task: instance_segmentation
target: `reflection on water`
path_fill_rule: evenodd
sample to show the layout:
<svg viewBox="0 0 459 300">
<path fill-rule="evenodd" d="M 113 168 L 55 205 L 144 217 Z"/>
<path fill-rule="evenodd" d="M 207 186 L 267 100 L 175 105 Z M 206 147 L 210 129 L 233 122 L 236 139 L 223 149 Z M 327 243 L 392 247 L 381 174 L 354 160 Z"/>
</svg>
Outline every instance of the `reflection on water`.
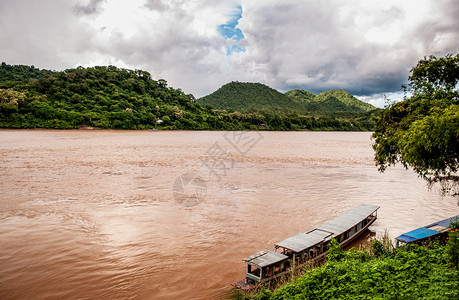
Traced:
<svg viewBox="0 0 459 300">
<path fill-rule="evenodd" d="M 409 230 L 459 213 L 455 200 L 427 190 L 423 181 L 410 171 L 397 167 L 380 174 L 373 165 L 370 133 L 301 132 L 262 132 L 263 138 L 243 156 L 225 142 L 224 132 L 54 131 L 29 130 L 25 131 L 2 130 L 0 136 L 0 299 L 41 298 L 119 298 L 166 299 L 183 298 L 194 299 L 223 298 L 227 294 L 229 284 L 244 277 L 244 266 L 241 259 L 299 232 L 306 231 L 362 203 L 380 204 L 377 221 L 371 228 L 377 234 L 382 234 L 386 228 L 392 237 Z M 184 206 L 174 200 L 173 186 L 178 177 L 188 173 L 199 175 L 206 183 L 205 198 L 195 206 Z M 202 164 L 202 157 L 217 142 L 234 158 L 234 165 L 219 179 Z"/>
</svg>

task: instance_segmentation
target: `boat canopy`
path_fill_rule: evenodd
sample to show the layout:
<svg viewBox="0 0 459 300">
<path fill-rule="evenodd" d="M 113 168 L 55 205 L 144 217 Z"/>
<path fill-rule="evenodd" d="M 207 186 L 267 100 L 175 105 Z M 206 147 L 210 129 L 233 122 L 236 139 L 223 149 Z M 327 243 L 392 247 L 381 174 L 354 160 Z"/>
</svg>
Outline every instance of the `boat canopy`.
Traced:
<svg viewBox="0 0 459 300">
<path fill-rule="evenodd" d="M 270 250 L 263 250 L 253 255 L 243 259 L 244 262 L 253 266 L 261 268 L 275 264 L 280 262 L 284 260 L 288 260 L 290 258 L 289 257 L 283 254 Z"/>
<path fill-rule="evenodd" d="M 459 214 L 457 216 L 445 219 L 411 231 L 403 234 L 395 238 L 397 240 L 402 242 L 409 243 L 420 241 L 427 238 L 436 236 L 441 234 L 447 231 L 450 223 L 455 218 L 459 218 Z"/>
<path fill-rule="evenodd" d="M 425 227 L 430 228 L 436 225 L 442 226 L 448 228 L 450 224 L 455 218 L 459 218 L 459 215 L 456 215 L 456 216 L 434 223 L 427 226 Z"/>
<path fill-rule="evenodd" d="M 340 235 L 359 223 L 366 218 L 371 215 L 381 207 L 379 206 L 368 204 L 363 204 L 359 206 L 317 227 L 317 229 L 334 233 L 335 236 Z"/>
<path fill-rule="evenodd" d="M 414 230 L 396 237 L 397 240 L 402 241 L 408 243 L 430 237 L 440 234 L 438 231 L 426 228 L 419 228 Z"/>
<path fill-rule="evenodd" d="M 312 247 L 320 243 L 330 240 L 332 233 L 317 229 L 304 233 L 300 233 L 294 236 L 288 238 L 274 245 L 276 249 L 280 247 L 290 250 L 297 253 L 302 252 L 307 249 Z"/>
</svg>

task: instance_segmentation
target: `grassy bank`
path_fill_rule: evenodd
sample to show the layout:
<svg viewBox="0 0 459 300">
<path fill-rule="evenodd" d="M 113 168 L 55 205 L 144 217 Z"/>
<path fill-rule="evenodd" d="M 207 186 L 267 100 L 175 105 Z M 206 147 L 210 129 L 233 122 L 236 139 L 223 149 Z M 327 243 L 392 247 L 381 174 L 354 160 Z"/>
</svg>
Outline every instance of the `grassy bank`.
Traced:
<svg viewBox="0 0 459 300">
<path fill-rule="evenodd" d="M 256 295 L 245 295 L 239 294 L 235 297 L 242 299 L 382 299 L 459 299 L 459 273 L 457 269 L 458 248 L 458 240 L 459 232 L 456 227 L 450 234 L 446 245 L 434 244 L 422 246 L 412 245 L 396 248 L 387 237 L 381 241 L 373 240 L 371 248 L 360 251 L 354 249 L 344 252 L 334 240 L 328 256 L 328 260 L 323 266 L 307 271 L 304 275 L 276 290 L 263 289 Z"/>
</svg>

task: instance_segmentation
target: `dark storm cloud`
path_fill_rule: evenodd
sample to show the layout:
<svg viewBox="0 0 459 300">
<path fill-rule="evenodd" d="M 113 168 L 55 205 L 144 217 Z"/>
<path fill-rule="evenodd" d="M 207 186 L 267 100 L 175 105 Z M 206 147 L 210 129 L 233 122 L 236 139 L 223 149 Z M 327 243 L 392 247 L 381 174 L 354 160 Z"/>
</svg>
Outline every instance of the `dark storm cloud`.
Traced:
<svg viewBox="0 0 459 300">
<path fill-rule="evenodd" d="M 106 0 L 90 0 L 89 3 L 83 4 L 81 1 L 76 4 L 73 8 L 74 12 L 78 15 L 92 15 L 96 14 L 100 12 L 100 8 L 101 4 Z"/>
<path fill-rule="evenodd" d="M 380 1 L 354 0 L 343 1 L 297 0 L 225 0 L 221 1 L 205 0 L 188 1 L 180 0 L 134 0 L 128 1 L 78 0 L 0 1 L 0 38 L 3 42 L 0 46 L 0 56 L 6 63 L 31 64 L 41 68 L 62 69 L 83 65 L 115 64 L 121 67 L 145 69 L 154 76 L 167 79 L 171 85 L 199 97 L 212 92 L 230 80 L 262 82 L 284 92 L 297 87 L 315 92 L 333 89 L 344 89 L 356 95 L 370 95 L 400 91 L 400 85 L 406 82 L 410 69 L 424 56 L 432 54 L 439 56 L 459 51 L 459 2 L 454 0 L 436 1 L 432 0 Z M 229 23 L 237 34 L 234 40 L 220 31 Z M 235 46 L 246 51 L 227 51 Z M 239 21 L 233 23 L 235 12 Z"/>
<path fill-rule="evenodd" d="M 399 92 L 402 84 L 406 82 L 410 70 L 421 57 L 431 54 L 442 55 L 459 49 L 457 6 L 454 1 L 442 2 L 412 2 L 401 5 L 394 1 L 378 5 L 365 1 L 331 1 L 286 1 L 287 4 L 273 1 L 267 5 L 250 4 L 243 8 L 245 13 L 241 22 L 241 28 L 247 39 L 248 56 L 244 58 L 244 62 L 255 62 L 259 77 L 266 83 L 283 91 L 300 88 L 315 92 L 333 89 L 344 89 L 356 95 L 368 95 L 385 92 Z M 424 9 L 418 11 L 419 6 Z"/>
</svg>

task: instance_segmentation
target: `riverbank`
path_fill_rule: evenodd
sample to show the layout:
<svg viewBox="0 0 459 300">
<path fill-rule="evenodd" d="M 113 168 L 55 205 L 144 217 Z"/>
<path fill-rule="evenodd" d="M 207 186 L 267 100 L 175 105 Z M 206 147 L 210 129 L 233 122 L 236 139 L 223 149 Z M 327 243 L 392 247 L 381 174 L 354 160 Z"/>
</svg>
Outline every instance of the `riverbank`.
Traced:
<svg viewBox="0 0 459 300">
<path fill-rule="evenodd" d="M 396 248 L 387 236 L 381 241 L 374 239 L 370 249 L 343 251 L 334 240 L 327 261 L 323 266 L 310 270 L 304 275 L 278 289 L 274 292 L 263 288 L 257 295 L 245 295 L 237 294 L 236 298 L 243 299 L 358 299 L 459 299 L 459 271 L 452 267 L 454 252 L 457 260 L 457 239 L 458 231 L 450 233 L 450 241 L 455 238 L 455 244 L 444 245 L 434 244 L 424 246 L 412 245 Z"/>
</svg>

